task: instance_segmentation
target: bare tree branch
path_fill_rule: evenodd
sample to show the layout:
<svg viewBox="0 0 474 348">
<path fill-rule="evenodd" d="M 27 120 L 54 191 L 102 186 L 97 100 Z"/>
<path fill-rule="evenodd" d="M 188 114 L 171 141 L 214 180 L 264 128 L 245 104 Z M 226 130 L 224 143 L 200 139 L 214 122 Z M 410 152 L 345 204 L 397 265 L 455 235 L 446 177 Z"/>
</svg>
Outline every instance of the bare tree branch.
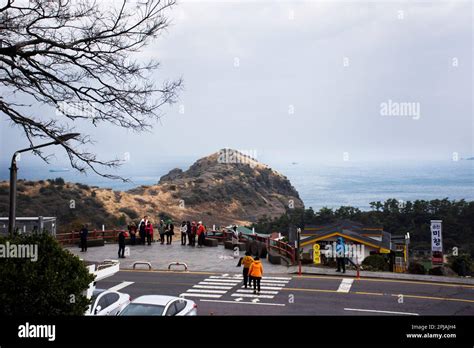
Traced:
<svg viewBox="0 0 474 348">
<path fill-rule="evenodd" d="M 165 13 L 175 4 L 175 0 L 124 0 L 113 7 L 110 2 L 83 0 L 2 0 L 0 4 L 0 89 L 14 92 L 12 97 L 0 96 L 0 112 L 8 117 L 12 123 L 22 129 L 31 145 L 38 139 L 48 138 L 56 140 L 63 134 L 74 130 L 73 123 L 77 120 L 85 120 L 94 125 L 102 123 L 115 125 L 137 131 L 144 131 L 150 128 L 153 120 L 159 119 L 162 105 L 176 102 L 178 93 L 182 86 L 182 80 L 166 81 L 157 87 L 150 74 L 159 67 L 158 61 L 139 62 L 133 57 L 153 39 L 160 35 L 169 26 Z M 96 155 L 83 149 L 83 145 L 93 143 L 86 134 L 79 139 L 79 146 L 73 148 L 67 143 L 61 143 L 69 158 L 72 167 L 82 172 L 90 170 L 104 177 L 125 179 L 118 176 L 102 173 L 99 167 L 115 167 L 121 164 L 119 160 L 99 160 Z M 55 117 L 37 117 L 27 114 L 24 105 L 16 101 L 22 95 L 32 98 L 38 103 L 54 107 L 57 111 Z M 46 162 L 48 158 L 37 152 Z M 29 108 L 35 110 L 34 102 Z"/>
</svg>

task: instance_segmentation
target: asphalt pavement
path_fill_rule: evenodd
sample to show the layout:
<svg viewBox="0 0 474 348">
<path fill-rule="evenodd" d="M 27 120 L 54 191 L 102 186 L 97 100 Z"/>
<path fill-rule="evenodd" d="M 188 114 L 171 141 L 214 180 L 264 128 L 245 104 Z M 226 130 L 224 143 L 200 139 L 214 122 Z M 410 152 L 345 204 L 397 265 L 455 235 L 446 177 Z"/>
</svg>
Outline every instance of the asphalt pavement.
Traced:
<svg viewBox="0 0 474 348">
<path fill-rule="evenodd" d="M 198 304 L 198 315 L 386 315 L 406 315 L 410 316 L 427 315 L 474 315 L 474 285 L 465 285 L 415 281 L 344 277 L 340 276 L 294 275 L 286 273 L 263 276 L 260 295 L 254 294 L 252 289 L 244 289 L 241 273 L 158 271 L 124 270 L 97 283 L 98 288 L 113 289 L 130 294 L 133 298 L 150 294 L 180 296 L 194 300 Z"/>
</svg>

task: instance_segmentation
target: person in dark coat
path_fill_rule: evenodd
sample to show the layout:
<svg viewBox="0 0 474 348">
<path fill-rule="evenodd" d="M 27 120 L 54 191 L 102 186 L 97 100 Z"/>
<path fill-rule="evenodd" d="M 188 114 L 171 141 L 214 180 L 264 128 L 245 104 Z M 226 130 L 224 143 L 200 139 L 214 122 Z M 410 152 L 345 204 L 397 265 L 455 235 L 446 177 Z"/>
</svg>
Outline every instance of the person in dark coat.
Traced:
<svg viewBox="0 0 474 348">
<path fill-rule="evenodd" d="M 174 233 L 174 225 L 172 221 L 170 220 L 169 219 L 167 224 L 166 231 L 166 239 L 167 243 L 166 244 L 170 245 L 172 244 L 172 240 Z"/>
<path fill-rule="evenodd" d="M 345 260 L 346 262 L 345 253 L 345 245 L 344 240 L 341 236 L 337 238 L 336 251 L 336 258 L 337 268 L 336 272 L 340 272 L 345 273 Z"/>
<path fill-rule="evenodd" d="M 161 220 L 159 226 L 158 230 L 159 228 L 160 242 L 162 244 L 164 244 L 165 236 L 166 232 L 166 228 L 165 224 L 163 220 Z"/>
<path fill-rule="evenodd" d="M 193 221 L 191 227 L 191 241 L 192 239 L 191 245 L 194 247 L 196 243 L 196 239 L 197 229 L 196 223 L 197 222 Z"/>
<path fill-rule="evenodd" d="M 145 231 L 146 235 L 147 243 L 150 247 L 151 243 L 151 242 L 153 238 L 153 232 L 154 234 L 153 227 L 153 226 L 150 221 L 148 221 L 146 226 Z"/>
<path fill-rule="evenodd" d="M 192 239 L 191 222 L 189 221 L 186 222 L 187 228 L 187 233 L 188 241 L 188 245 L 192 245 Z"/>
<path fill-rule="evenodd" d="M 83 227 L 80 231 L 80 242 L 81 252 L 87 252 L 87 244 L 88 230 L 87 225 L 83 225 Z"/>
<path fill-rule="evenodd" d="M 145 245 L 146 229 L 146 221 L 142 220 L 139 226 L 140 244 Z"/>
<path fill-rule="evenodd" d="M 135 245 L 136 241 L 136 236 L 137 228 L 135 224 L 135 223 L 132 222 L 132 223 L 128 225 L 128 230 L 130 238 L 130 243 L 131 245 Z"/>
<path fill-rule="evenodd" d="M 119 258 L 125 258 L 124 254 L 125 250 L 125 233 L 122 229 L 122 231 L 120 231 L 118 238 L 118 242 L 119 246 L 118 255 Z"/>
</svg>

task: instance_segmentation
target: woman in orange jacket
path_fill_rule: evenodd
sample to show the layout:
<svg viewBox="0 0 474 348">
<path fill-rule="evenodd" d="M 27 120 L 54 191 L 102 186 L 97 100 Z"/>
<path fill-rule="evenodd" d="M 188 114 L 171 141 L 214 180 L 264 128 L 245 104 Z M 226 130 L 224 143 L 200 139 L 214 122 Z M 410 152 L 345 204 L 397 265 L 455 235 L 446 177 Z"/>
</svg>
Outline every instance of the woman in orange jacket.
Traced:
<svg viewBox="0 0 474 348">
<path fill-rule="evenodd" d="M 251 278 L 252 282 L 253 280 L 254 294 L 256 294 L 257 293 L 257 289 L 258 287 L 258 294 L 260 294 L 260 282 L 262 278 L 263 274 L 263 267 L 259 257 L 255 257 L 254 261 L 250 266 L 248 273 Z"/>
<path fill-rule="evenodd" d="M 246 289 L 248 284 L 251 288 L 251 279 L 249 275 L 249 269 L 254 260 L 251 255 L 250 252 L 246 252 L 244 257 L 240 260 L 238 266 L 243 265 L 243 273 L 244 285 Z"/>
</svg>

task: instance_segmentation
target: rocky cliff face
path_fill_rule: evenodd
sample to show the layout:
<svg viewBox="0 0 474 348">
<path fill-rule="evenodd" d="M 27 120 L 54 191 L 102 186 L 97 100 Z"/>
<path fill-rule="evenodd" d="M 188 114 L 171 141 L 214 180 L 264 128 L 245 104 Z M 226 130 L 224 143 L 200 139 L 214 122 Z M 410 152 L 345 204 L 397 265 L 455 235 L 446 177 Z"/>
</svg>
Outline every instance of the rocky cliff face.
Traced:
<svg viewBox="0 0 474 348">
<path fill-rule="evenodd" d="M 139 216 L 149 215 L 152 221 L 157 221 L 160 213 L 171 217 L 176 220 L 201 220 L 209 226 L 234 223 L 245 224 L 256 221 L 265 215 L 270 217 L 279 216 L 289 207 L 303 207 L 302 203 L 297 192 L 286 177 L 253 159 L 233 150 L 225 149 L 196 161 L 188 170 L 174 169 L 162 177 L 156 185 L 142 186 L 123 192 L 77 184 L 49 181 L 19 183 L 18 216 L 53 215 L 59 218 L 59 224 L 63 226 L 88 222 L 99 227 L 103 222 L 111 228 L 124 221 L 137 220 Z M 8 216 L 8 183 L 4 182 L 0 184 L 0 215 Z M 74 209 L 69 208 L 71 199 L 75 200 Z M 99 216 L 93 216 L 95 210 Z"/>
<path fill-rule="evenodd" d="M 178 169 L 174 169 L 160 179 L 158 186 L 163 192 L 172 192 L 172 197 L 191 209 L 212 216 L 217 222 L 220 218 L 227 222 L 240 221 L 255 221 L 264 215 L 271 216 L 278 216 L 285 212 L 286 207 L 302 207 L 303 203 L 300 199 L 298 193 L 286 177 L 251 158 L 234 150 L 223 150 L 203 158 L 194 163 L 186 172 Z M 188 217 L 185 212 L 182 217 Z"/>
</svg>

